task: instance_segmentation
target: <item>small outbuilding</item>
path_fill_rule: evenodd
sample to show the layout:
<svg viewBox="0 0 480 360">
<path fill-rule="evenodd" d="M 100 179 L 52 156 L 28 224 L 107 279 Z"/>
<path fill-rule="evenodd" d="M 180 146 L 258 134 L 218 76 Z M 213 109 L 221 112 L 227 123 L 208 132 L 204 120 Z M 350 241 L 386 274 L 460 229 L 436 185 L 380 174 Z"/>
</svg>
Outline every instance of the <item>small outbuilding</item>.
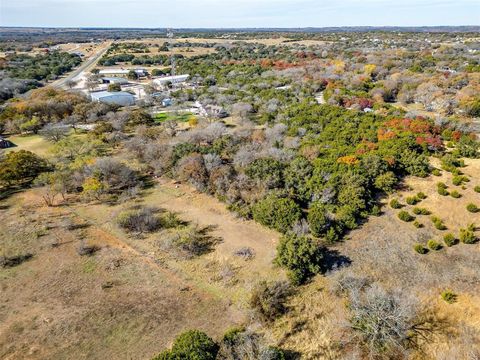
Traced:
<svg viewBox="0 0 480 360">
<path fill-rule="evenodd" d="M 101 79 L 103 84 L 116 84 L 123 85 L 128 84 L 128 80 L 124 78 L 116 77 L 104 77 Z"/>
<path fill-rule="evenodd" d="M 10 148 L 10 147 L 14 146 L 13 143 L 6 139 L 1 136 L 0 137 L 0 149 Z"/>
<path fill-rule="evenodd" d="M 94 101 L 110 104 L 113 104 L 123 106 L 130 106 L 135 104 L 135 96 L 127 92 L 121 91 L 116 92 L 104 91 L 100 91 L 98 92 L 94 92 L 90 93 L 90 96 L 93 102 Z"/>
</svg>

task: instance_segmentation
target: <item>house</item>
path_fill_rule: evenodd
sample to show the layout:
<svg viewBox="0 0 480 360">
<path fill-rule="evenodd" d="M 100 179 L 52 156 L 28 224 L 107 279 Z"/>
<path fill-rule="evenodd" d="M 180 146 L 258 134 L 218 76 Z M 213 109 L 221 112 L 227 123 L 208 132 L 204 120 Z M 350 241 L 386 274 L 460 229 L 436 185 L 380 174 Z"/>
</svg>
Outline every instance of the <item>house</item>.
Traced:
<svg viewBox="0 0 480 360">
<path fill-rule="evenodd" d="M 188 73 L 183 75 L 168 76 L 156 78 L 153 81 L 154 85 L 161 86 L 165 86 L 169 84 L 177 84 L 185 82 L 189 77 Z"/>
<path fill-rule="evenodd" d="M 90 93 L 90 98 L 91 96 L 92 101 L 100 102 L 109 104 L 113 104 L 123 106 L 130 106 L 135 104 L 135 96 L 127 92 L 120 91 L 116 92 L 102 91 L 94 92 Z"/>
</svg>

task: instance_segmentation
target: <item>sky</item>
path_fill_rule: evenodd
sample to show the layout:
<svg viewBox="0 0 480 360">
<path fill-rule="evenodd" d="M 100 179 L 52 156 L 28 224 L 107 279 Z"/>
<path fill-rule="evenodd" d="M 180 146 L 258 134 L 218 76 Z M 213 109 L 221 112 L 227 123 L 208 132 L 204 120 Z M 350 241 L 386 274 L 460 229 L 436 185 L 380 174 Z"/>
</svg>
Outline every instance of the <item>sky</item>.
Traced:
<svg viewBox="0 0 480 360">
<path fill-rule="evenodd" d="M 296 0 L 144 0 L 0 0 L 0 26 L 78 27 L 113 27 L 188 28 L 199 27 L 203 28 L 262 27 L 319 27 L 342 26 L 424 26 L 447 25 L 480 25 L 480 0 Z"/>
</svg>

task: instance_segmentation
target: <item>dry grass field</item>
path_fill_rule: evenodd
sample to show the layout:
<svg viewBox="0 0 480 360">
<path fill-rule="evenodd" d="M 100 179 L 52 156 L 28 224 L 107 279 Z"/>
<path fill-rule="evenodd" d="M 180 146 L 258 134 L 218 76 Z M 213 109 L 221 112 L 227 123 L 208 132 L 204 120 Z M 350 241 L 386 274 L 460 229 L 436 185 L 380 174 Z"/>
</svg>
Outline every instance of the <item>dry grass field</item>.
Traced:
<svg viewBox="0 0 480 360">
<path fill-rule="evenodd" d="M 118 357 L 136 359 L 148 358 L 168 345 L 179 332 L 192 328 L 199 328 L 216 338 L 230 327 L 245 321 L 249 315 L 246 304 L 251 287 L 261 279 L 284 278 L 283 272 L 273 268 L 272 261 L 278 234 L 252 222 L 247 222 L 234 218 L 221 203 L 186 186 L 165 183 L 155 187 L 141 202 L 146 205 L 161 207 L 178 213 L 183 220 L 213 228 L 212 236 L 219 237 L 220 242 L 212 253 L 190 260 L 179 260 L 159 249 L 157 243 L 162 240 L 162 233 L 140 238 L 127 236 L 115 223 L 115 217 L 121 209 L 133 205 L 127 204 L 117 206 L 77 203 L 67 206 L 45 207 L 37 189 L 17 194 L 1 203 L 0 246 L 2 254 L 9 257 L 29 253 L 34 254 L 31 259 L 15 267 L 2 270 L 0 280 L 2 304 L 0 311 L 0 357 L 7 359 L 65 359 L 76 358 L 101 359 Z M 76 252 L 82 242 L 101 248 L 94 256 L 81 256 Z M 248 261 L 234 256 L 233 252 L 243 247 L 250 247 L 256 256 Z"/>
<path fill-rule="evenodd" d="M 0 232 L 1 255 L 11 256 L 29 253 L 34 254 L 31 259 L 15 267 L 2 270 L 0 278 L 1 298 L 0 319 L 0 358 L 5 359 L 65 359 L 148 358 L 166 346 L 180 332 L 190 328 L 200 328 L 214 336 L 221 335 L 228 327 L 242 320 L 242 315 L 224 299 L 196 285 L 192 279 L 158 262 L 155 258 L 131 246 L 123 239 L 105 231 L 102 225 L 90 222 L 74 213 L 74 209 L 62 207 L 46 208 L 37 193 L 33 190 L 16 195 L 2 202 Z M 80 256 L 76 251 L 82 240 L 101 249 L 93 256 Z"/>
</svg>

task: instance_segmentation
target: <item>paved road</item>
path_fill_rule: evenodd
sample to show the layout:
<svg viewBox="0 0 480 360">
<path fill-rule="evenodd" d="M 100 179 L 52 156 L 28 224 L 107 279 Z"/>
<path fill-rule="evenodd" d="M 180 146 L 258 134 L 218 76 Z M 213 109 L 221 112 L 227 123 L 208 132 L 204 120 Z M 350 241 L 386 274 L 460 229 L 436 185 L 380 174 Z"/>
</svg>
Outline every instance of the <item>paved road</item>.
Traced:
<svg viewBox="0 0 480 360">
<path fill-rule="evenodd" d="M 103 56 L 108 49 L 111 43 L 108 43 L 97 52 L 85 61 L 77 68 L 65 77 L 53 82 L 50 86 L 57 88 L 67 88 L 67 81 L 73 80 L 81 74 L 81 73 L 89 70 L 95 66 L 100 58 Z"/>
</svg>

